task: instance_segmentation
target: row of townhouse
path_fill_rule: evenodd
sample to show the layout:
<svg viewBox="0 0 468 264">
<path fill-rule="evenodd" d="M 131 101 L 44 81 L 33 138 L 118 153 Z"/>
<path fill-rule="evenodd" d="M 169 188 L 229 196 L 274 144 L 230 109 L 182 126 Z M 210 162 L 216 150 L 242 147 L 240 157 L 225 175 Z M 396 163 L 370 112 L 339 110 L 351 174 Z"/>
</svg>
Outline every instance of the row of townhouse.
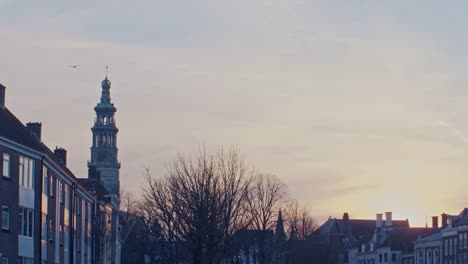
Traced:
<svg viewBox="0 0 468 264">
<path fill-rule="evenodd" d="M 345 212 L 342 219 L 330 218 L 308 239 L 314 246 L 310 247 L 310 251 L 318 251 L 313 257 L 320 260 L 309 259 L 307 263 L 352 264 L 460 264 L 468 264 L 468 209 L 466 208 L 456 215 L 441 214 L 441 226 L 437 216 L 432 217 L 432 227 L 410 227 L 408 220 L 392 220 L 392 212 L 386 212 L 384 220 L 384 214 L 377 214 L 375 220 L 361 219 L 350 219 L 349 214 Z"/>
<path fill-rule="evenodd" d="M 5 87 L 0 84 L 0 160 L 0 173 L 0 204 L 1 210 L 0 227 L 0 256 L 1 264 L 64 263 L 112 263 L 110 255 L 112 245 L 109 234 L 103 238 L 96 238 L 96 230 L 102 227 L 107 230 L 111 230 L 112 214 L 105 213 L 113 210 L 112 204 L 103 199 L 98 199 L 97 193 L 86 184 L 86 180 L 79 180 L 67 167 L 67 153 L 65 149 L 57 148 L 53 151 L 41 142 L 41 123 L 29 123 L 25 125 L 14 116 L 5 105 Z"/>
<path fill-rule="evenodd" d="M 450 215 L 442 214 L 442 226 L 440 230 L 433 235 L 422 238 L 420 238 L 414 242 L 414 262 L 410 263 L 425 264 L 468 264 L 468 208 L 466 208 L 457 215 Z M 435 223 L 437 218 L 433 218 L 433 222 Z"/>
<path fill-rule="evenodd" d="M 377 214 L 376 222 L 374 231 L 372 235 L 361 241 L 344 247 L 343 258 L 342 263 L 353 264 L 376 264 L 380 263 L 401 264 L 468 264 L 468 209 L 465 208 L 459 215 L 452 215 L 442 214 L 442 223 L 440 227 L 437 215 L 432 218 L 432 227 L 418 228 L 406 226 L 397 227 L 393 225 L 390 212 L 386 212 L 386 219 L 383 221 L 383 214 Z"/>
</svg>

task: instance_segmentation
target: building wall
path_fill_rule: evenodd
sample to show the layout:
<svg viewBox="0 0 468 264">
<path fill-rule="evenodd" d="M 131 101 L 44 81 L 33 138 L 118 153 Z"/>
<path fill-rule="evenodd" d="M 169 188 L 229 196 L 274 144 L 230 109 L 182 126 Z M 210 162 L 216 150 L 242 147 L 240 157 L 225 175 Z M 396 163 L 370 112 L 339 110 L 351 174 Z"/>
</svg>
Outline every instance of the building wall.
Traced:
<svg viewBox="0 0 468 264">
<path fill-rule="evenodd" d="M 18 185 L 18 160 L 19 156 L 18 152 L 0 144 L 0 158 L 2 162 L 0 162 L 0 171 L 3 175 L 3 155 L 5 153 L 9 155 L 10 161 L 10 177 L 6 178 L 1 175 L 0 182 L 0 206 L 7 206 L 9 211 L 9 230 L 0 230 L 0 252 L 4 258 L 8 258 L 9 263 L 15 263 L 18 255 L 18 232 L 19 226 L 17 221 L 18 217 L 19 190 Z M 1 217 L 0 221 L 2 221 Z"/>
</svg>

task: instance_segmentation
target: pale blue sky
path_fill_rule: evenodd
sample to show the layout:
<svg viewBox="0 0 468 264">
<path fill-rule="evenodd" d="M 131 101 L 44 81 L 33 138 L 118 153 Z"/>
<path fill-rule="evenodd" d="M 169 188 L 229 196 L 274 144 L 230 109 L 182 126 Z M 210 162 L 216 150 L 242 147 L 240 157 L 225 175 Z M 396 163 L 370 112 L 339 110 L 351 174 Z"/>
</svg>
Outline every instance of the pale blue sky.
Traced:
<svg viewBox="0 0 468 264">
<path fill-rule="evenodd" d="M 234 145 L 239 148 L 248 162 L 258 170 L 276 174 L 288 183 L 292 196 L 311 207 L 321 221 L 330 215 L 340 217 L 345 210 L 353 217 L 373 218 L 377 212 L 393 211 L 396 218 L 409 217 L 413 224 L 424 225 L 425 217 L 445 212 L 456 213 L 467 204 L 468 162 L 468 77 L 468 36 L 466 32 L 468 3 L 464 1 L 338 1 L 261 0 L 219 1 L 210 0 L 188 1 L 61 1 L 0 1 L 0 82 L 7 86 L 7 105 L 24 121 L 43 121 L 44 140 L 50 147 L 63 146 L 69 151 L 69 165 L 77 175 L 85 177 L 91 139 L 90 128 L 94 119 L 93 107 L 98 101 L 106 64 L 110 65 L 111 95 L 118 109 L 119 145 L 122 163 L 121 186 L 137 194 L 145 168 L 149 166 L 154 174 L 164 175 L 166 163 L 179 152 L 194 152 L 203 143 L 209 148 Z M 81 64 L 76 70 L 69 68 L 69 64 Z"/>
</svg>

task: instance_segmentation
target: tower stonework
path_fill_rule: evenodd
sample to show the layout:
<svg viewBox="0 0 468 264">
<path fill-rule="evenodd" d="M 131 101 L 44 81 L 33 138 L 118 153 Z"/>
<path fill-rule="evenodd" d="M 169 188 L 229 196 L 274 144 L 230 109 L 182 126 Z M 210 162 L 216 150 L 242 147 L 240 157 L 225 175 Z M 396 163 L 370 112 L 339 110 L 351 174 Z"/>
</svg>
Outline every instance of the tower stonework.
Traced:
<svg viewBox="0 0 468 264">
<path fill-rule="evenodd" d="M 118 129 L 116 125 L 114 116 L 117 109 L 111 101 L 110 93 L 111 83 L 106 76 L 101 85 L 102 87 L 102 92 L 100 101 L 95 107 L 96 116 L 94 124 L 91 130 L 93 135 L 91 150 L 91 159 L 88 163 L 89 170 L 95 172 L 88 177 L 95 177 L 102 182 L 104 186 L 111 196 L 118 196 L 120 183 L 119 180 L 119 175 L 120 163 L 118 160 L 118 156 L 117 139 Z"/>
</svg>

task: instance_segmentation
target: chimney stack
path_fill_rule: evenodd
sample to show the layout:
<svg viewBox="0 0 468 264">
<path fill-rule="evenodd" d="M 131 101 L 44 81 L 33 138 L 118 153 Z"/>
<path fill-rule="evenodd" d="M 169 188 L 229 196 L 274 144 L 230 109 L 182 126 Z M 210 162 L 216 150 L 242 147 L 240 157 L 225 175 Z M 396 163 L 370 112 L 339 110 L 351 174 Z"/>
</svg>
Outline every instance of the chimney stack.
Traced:
<svg viewBox="0 0 468 264">
<path fill-rule="evenodd" d="M 376 215 L 376 228 L 382 228 L 383 226 L 383 214 L 379 213 L 377 214 Z"/>
<path fill-rule="evenodd" d="M 56 147 L 56 149 L 54 151 L 54 155 L 58 161 L 62 163 L 62 164 L 66 166 L 67 158 L 67 152 L 64 148 L 60 148 Z"/>
<path fill-rule="evenodd" d="M 41 141 L 41 132 L 42 124 L 38 122 L 31 122 L 26 124 L 27 129 L 40 141 Z"/>
<path fill-rule="evenodd" d="M 1 84 L 0 85 L 0 107 L 5 107 L 5 93 L 6 87 Z"/>
<path fill-rule="evenodd" d="M 349 215 L 346 211 L 343 215 L 343 220 L 345 221 L 349 221 Z"/>
<path fill-rule="evenodd" d="M 432 227 L 434 228 L 438 228 L 438 216 L 432 216 Z"/>
<path fill-rule="evenodd" d="M 448 215 L 444 213 L 441 215 L 441 222 L 442 220 L 441 227 L 443 228 L 447 227 L 448 221 Z"/>
<path fill-rule="evenodd" d="M 385 218 L 386 216 L 385 223 L 385 227 L 392 227 L 392 212 L 385 212 Z"/>
</svg>

